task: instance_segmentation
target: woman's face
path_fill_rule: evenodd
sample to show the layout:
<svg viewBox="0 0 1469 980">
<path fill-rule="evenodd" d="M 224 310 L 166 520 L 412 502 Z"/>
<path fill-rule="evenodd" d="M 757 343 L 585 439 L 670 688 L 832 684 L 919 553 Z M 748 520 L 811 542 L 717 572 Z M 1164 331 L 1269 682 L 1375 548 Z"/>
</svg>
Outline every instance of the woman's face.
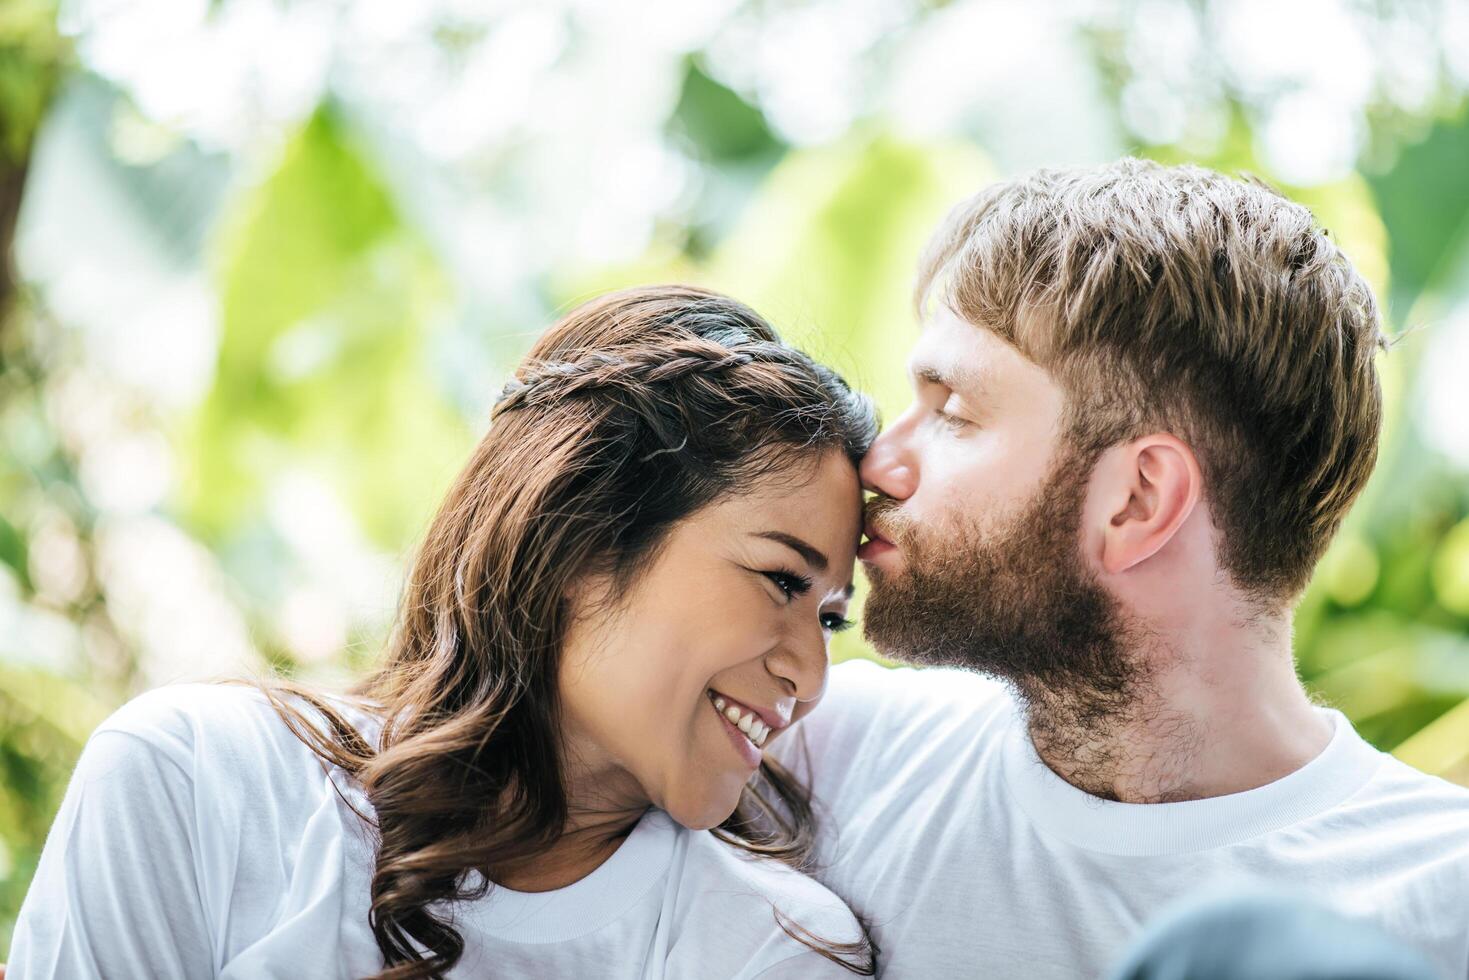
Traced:
<svg viewBox="0 0 1469 980">
<path fill-rule="evenodd" d="M 813 709 L 825 686 L 828 639 L 846 622 L 855 553 L 861 530 L 861 493 L 855 469 L 841 453 L 827 453 L 816 470 L 771 480 L 749 493 L 733 494 L 701 510 L 671 530 L 656 557 L 624 594 L 605 604 L 596 600 L 603 586 L 588 583 L 562 657 L 560 680 L 572 803 L 597 808 L 656 804 L 685 826 L 698 829 L 713 827 L 729 816 L 764 752 L 792 721 Z"/>
</svg>

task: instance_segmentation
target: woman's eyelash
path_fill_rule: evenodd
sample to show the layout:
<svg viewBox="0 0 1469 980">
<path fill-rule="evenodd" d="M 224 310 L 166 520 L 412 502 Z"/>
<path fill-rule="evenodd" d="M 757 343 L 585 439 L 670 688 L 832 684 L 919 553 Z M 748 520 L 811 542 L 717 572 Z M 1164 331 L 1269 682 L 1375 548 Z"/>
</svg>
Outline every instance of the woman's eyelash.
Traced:
<svg viewBox="0 0 1469 980">
<path fill-rule="evenodd" d="M 847 619 L 839 614 L 832 613 L 822 615 L 822 622 L 823 628 L 832 633 L 839 633 L 849 629 L 856 625 L 855 621 Z"/>
<path fill-rule="evenodd" d="M 793 572 L 785 571 L 766 572 L 765 575 L 789 598 L 794 599 L 807 593 L 812 587 L 813 583 L 810 578 Z"/>
</svg>

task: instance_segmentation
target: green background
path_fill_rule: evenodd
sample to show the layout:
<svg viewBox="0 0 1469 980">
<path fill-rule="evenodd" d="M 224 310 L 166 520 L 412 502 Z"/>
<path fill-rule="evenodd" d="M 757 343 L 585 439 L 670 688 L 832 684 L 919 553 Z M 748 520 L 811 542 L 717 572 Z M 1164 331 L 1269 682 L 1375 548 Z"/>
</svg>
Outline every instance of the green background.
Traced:
<svg viewBox="0 0 1469 980">
<path fill-rule="evenodd" d="M 58 17 L 45 0 L 5 0 L 0 15 L 0 364 L 0 942 L 4 948 L 69 772 L 89 731 L 125 698 L 159 682 L 269 668 L 333 684 L 361 670 L 381 649 L 404 560 L 480 431 L 509 366 L 556 313 L 604 288 L 669 279 L 704 283 L 747 300 L 897 414 L 907 398 L 902 363 L 914 332 L 908 297 L 917 250 L 946 208 L 991 180 L 1035 165 L 1098 162 L 1126 152 L 1259 174 L 1310 206 L 1377 288 L 1399 343 L 1381 361 L 1390 411 L 1379 468 L 1297 611 L 1295 642 L 1303 679 L 1377 745 L 1426 770 L 1469 785 L 1469 493 L 1452 378 L 1469 333 L 1469 43 L 1453 4 L 1303 5 L 1322 37 L 1303 41 L 1265 5 L 1248 16 L 1212 3 L 1121 3 L 1057 14 L 1005 3 L 770 4 L 654 5 L 638 16 L 551 3 L 475 17 L 456 4 L 430 4 L 385 26 L 367 4 L 204 3 L 187 16 L 164 4 L 144 45 L 125 15 Z M 836 640 L 835 657 L 869 656 L 857 630 Z"/>
</svg>

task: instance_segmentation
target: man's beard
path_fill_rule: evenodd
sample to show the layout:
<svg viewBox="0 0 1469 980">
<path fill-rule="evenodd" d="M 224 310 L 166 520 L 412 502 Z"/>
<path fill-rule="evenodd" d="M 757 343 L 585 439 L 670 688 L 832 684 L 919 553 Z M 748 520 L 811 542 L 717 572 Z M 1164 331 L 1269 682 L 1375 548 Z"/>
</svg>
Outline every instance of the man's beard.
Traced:
<svg viewBox="0 0 1469 980">
<path fill-rule="evenodd" d="M 1083 746 L 1057 743 L 1092 739 L 1128 712 L 1144 679 L 1129 623 L 1117 601 L 1083 563 L 1078 536 L 1090 461 L 1064 450 L 1036 495 L 1017 514 L 989 525 L 920 526 L 905 518 L 897 501 L 879 497 L 868 504 L 868 520 L 880 536 L 898 545 L 905 566 L 891 573 L 867 565 L 871 588 L 863 614 L 865 635 L 883 654 L 909 662 L 970 668 L 1009 682 L 1031 709 L 1031 733 L 1066 755 L 1081 751 Z"/>
</svg>

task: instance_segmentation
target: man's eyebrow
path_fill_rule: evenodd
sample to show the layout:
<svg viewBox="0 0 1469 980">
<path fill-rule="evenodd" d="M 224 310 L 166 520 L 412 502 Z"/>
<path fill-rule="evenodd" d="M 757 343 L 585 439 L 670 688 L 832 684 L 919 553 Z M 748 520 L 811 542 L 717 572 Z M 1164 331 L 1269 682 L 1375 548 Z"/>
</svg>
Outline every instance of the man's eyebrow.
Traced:
<svg viewBox="0 0 1469 980">
<path fill-rule="evenodd" d="M 964 394 L 979 395 L 985 390 L 983 373 L 968 366 L 958 365 L 945 370 L 931 364 L 918 363 L 912 366 L 912 373 L 915 377 L 932 384 L 936 384 Z"/>
<path fill-rule="evenodd" d="M 772 540 L 785 545 L 798 554 L 812 567 L 818 571 L 825 571 L 830 566 L 826 555 L 798 537 L 779 531 L 754 532 L 754 536 Z"/>
</svg>

